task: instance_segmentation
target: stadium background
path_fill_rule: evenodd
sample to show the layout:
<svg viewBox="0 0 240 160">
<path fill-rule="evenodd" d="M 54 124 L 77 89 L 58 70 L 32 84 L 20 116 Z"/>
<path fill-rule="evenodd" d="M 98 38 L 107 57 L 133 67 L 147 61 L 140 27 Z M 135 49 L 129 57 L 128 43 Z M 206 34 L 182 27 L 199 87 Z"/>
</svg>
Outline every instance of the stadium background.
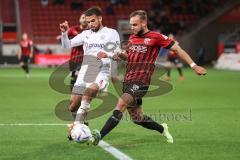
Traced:
<svg viewBox="0 0 240 160">
<path fill-rule="evenodd" d="M 62 57 L 69 55 L 69 51 L 62 49 L 55 37 L 60 34 L 58 24 L 67 19 L 71 25 L 78 24 L 79 14 L 91 6 L 100 6 L 103 11 L 103 22 L 106 26 L 116 28 L 119 32 L 122 40 L 126 39 L 130 33 L 128 22 L 128 17 L 130 12 L 137 9 L 144 9 L 148 11 L 149 17 L 149 27 L 165 34 L 174 33 L 181 46 L 192 56 L 195 61 L 207 66 L 208 74 L 205 78 L 195 76 L 189 68 L 184 69 L 185 80 L 181 82 L 177 80 L 177 74 L 174 70 L 171 83 L 174 87 L 173 91 L 165 96 L 146 98 L 144 103 L 145 107 L 145 112 L 151 114 L 160 112 L 170 115 L 170 119 L 164 119 L 170 124 L 173 135 L 176 140 L 175 144 L 171 145 L 165 144 L 158 134 L 138 127 L 126 120 L 108 136 L 105 140 L 134 159 L 240 159 L 240 144 L 239 137 L 240 133 L 239 122 L 240 108 L 239 110 L 240 53 L 240 0 L 121 0 L 27 0 L 0 0 L 0 130 L 0 159 L 72 159 L 76 158 L 85 159 L 115 159 L 111 155 L 105 152 L 101 148 L 69 143 L 66 139 L 66 126 L 43 126 L 39 124 L 61 124 L 65 122 L 58 119 L 54 112 L 54 106 L 63 99 L 68 99 L 69 95 L 60 94 L 52 90 L 48 83 L 49 77 L 55 68 L 48 68 L 49 65 L 57 65 L 63 62 Z M 23 32 L 27 32 L 34 43 L 35 52 L 29 80 L 25 78 L 22 70 L 18 67 L 18 63 L 16 55 L 19 41 Z M 100 129 L 109 115 L 108 114 L 90 121 L 91 127 Z M 172 115 L 186 115 L 189 119 L 180 118 L 180 122 Z M 204 60 L 202 61 L 199 54 L 201 49 L 204 49 Z M 110 92 L 115 93 L 114 88 L 110 85 Z M 100 102 L 96 100 L 93 104 L 93 108 Z M 55 60 L 49 64 L 49 56 Z M 38 55 L 45 60 L 37 61 Z M 46 54 L 50 49 L 52 54 Z M 164 54 L 159 58 L 164 60 Z"/>
</svg>

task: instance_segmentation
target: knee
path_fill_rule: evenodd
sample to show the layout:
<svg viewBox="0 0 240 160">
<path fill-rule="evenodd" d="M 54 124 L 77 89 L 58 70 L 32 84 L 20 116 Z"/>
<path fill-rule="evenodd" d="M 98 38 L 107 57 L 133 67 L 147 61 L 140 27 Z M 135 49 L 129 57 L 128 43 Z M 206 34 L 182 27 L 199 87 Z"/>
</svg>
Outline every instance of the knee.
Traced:
<svg viewBox="0 0 240 160">
<path fill-rule="evenodd" d="M 112 118 L 117 121 L 120 121 L 122 119 L 123 115 L 123 113 L 119 110 L 115 110 L 114 109 Z"/>
</svg>

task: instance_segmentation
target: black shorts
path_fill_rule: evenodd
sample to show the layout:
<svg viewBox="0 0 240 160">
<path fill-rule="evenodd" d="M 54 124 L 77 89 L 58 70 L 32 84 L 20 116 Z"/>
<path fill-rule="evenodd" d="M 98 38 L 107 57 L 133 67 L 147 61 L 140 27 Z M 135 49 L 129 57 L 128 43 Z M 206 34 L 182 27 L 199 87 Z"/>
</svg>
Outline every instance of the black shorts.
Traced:
<svg viewBox="0 0 240 160">
<path fill-rule="evenodd" d="M 144 97 L 148 90 L 149 86 L 150 85 L 146 85 L 136 82 L 123 82 L 123 93 L 127 93 L 131 95 L 134 99 L 133 106 L 140 105 L 142 104 L 142 97 Z"/>
<path fill-rule="evenodd" d="M 81 66 L 81 63 L 74 62 L 70 60 L 69 63 L 69 69 L 71 72 L 75 71 L 80 70 Z"/>
<path fill-rule="evenodd" d="M 20 61 L 26 64 L 29 63 L 30 59 L 30 57 L 28 56 L 23 56 L 22 54 Z"/>
<path fill-rule="evenodd" d="M 168 58 L 168 62 L 169 61 L 175 64 L 176 65 L 180 64 L 180 60 L 177 58 Z"/>
</svg>

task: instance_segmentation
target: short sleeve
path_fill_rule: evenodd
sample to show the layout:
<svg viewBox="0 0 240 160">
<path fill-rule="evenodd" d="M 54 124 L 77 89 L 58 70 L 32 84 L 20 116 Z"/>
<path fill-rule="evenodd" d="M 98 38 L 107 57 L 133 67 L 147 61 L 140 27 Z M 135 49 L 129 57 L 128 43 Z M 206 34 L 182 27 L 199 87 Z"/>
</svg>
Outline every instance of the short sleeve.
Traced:
<svg viewBox="0 0 240 160">
<path fill-rule="evenodd" d="M 159 33 L 158 35 L 157 33 L 157 43 L 158 45 L 167 49 L 170 49 L 174 44 L 175 43 L 173 39 L 170 38 L 165 35 Z"/>
</svg>

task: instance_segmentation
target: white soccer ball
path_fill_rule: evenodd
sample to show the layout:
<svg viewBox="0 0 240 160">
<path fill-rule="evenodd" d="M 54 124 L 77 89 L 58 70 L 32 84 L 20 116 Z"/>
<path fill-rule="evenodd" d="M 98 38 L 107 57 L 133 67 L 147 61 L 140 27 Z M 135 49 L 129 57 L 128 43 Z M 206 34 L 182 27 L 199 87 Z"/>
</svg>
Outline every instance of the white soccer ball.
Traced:
<svg viewBox="0 0 240 160">
<path fill-rule="evenodd" d="M 83 143 L 89 140 L 90 139 L 92 135 L 91 136 L 91 132 L 89 128 L 89 127 L 84 124 L 75 124 L 72 129 L 71 132 L 71 136 L 74 141 L 81 143 Z"/>
</svg>

